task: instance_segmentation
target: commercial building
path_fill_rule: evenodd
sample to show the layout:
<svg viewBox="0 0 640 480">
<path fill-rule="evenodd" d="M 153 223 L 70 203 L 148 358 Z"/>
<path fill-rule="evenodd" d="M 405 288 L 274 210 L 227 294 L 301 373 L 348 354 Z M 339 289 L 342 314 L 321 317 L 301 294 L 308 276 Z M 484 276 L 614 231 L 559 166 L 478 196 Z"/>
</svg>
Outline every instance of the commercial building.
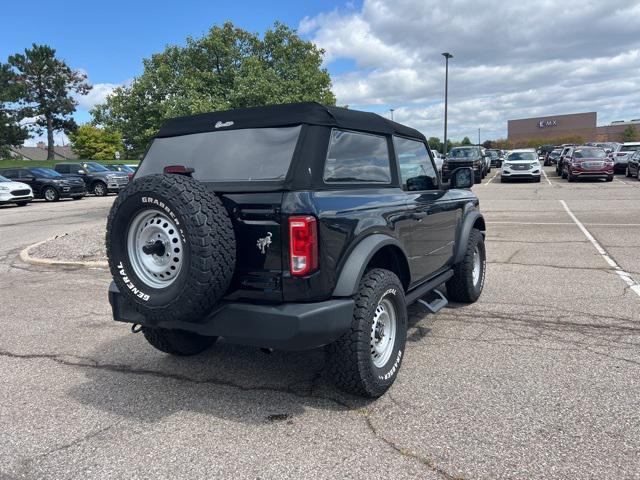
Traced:
<svg viewBox="0 0 640 480">
<path fill-rule="evenodd" d="M 528 118 L 522 119 L 508 120 L 508 140 L 514 144 L 531 140 L 540 140 L 543 144 L 545 139 L 557 138 L 582 137 L 587 141 L 595 141 L 602 142 L 615 141 L 619 142 L 623 141 L 623 132 L 630 125 L 634 125 L 640 133 L 640 118 L 629 121 L 618 121 L 602 126 L 597 126 L 597 112 L 592 112 Z"/>
</svg>

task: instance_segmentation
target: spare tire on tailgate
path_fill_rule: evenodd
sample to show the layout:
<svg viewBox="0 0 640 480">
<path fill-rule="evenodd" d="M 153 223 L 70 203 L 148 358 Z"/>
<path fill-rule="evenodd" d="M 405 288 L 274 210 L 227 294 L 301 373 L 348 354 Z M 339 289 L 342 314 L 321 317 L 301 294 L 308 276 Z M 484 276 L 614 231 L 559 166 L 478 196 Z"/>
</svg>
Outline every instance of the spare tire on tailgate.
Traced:
<svg viewBox="0 0 640 480">
<path fill-rule="evenodd" d="M 133 306 L 148 319 L 196 321 L 209 313 L 229 287 L 234 272 L 236 252 L 234 230 L 228 214 L 220 199 L 202 184 L 189 177 L 178 175 L 150 175 L 135 180 L 119 194 L 111 209 L 107 223 L 106 246 L 110 269 L 118 288 Z"/>
</svg>

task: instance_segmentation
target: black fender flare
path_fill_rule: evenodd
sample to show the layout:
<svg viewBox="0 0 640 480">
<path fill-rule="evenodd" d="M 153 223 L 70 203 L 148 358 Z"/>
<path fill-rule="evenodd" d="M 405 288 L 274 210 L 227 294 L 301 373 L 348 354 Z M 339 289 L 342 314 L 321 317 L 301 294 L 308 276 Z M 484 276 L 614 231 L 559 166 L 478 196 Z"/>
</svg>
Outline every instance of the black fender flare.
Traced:
<svg viewBox="0 0 640 480">
<path fill-rule="evenodd" d="M 472 210 L 467 212 L 463 219 L 462 224 L 456 239 L 455 251 L 453 263 L 457 264 L 461 262 L 464 256 L 469 237 L 474 226 L 478 223 L 483 235 L 485 234 L 485 223 L 483 215 L 477 210 Z"/>
<path fill-rule="evenodd" d="M 374 234 L 361 240 L 352 251 L 344 264 L 340 273 L 333 293 L 333 297 L 349 297 L 355 295 L 358 289 L 359 283 L 369 262 L 378 251 L 385 246 L 392 245 L 399 248 L 407 259 L 407 255 L 404 248 L 398 240 L 390 236 L 382 234 Z"/>
</svg>

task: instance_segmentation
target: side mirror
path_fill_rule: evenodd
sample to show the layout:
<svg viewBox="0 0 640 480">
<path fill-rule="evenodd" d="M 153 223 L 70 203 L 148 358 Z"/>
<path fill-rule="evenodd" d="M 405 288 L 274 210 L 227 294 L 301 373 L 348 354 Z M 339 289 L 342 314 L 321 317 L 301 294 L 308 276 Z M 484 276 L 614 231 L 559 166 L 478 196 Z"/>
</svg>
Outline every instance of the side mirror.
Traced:
<svg viewBox="0 0 640 480">
<path fill-rule="evenodd" d="M 87 173 L 84 169 L 80 169 L 76 172 L 81 175 L 85 175 Z"/>
<path fill-rule="evenodd" d="M 473 186 L 474 182 L 474 178 L 473 169 L 468 167 L 461 167 L 453 171 L 450 180 L 450 189 L 469 189 Z"/>
</svg>

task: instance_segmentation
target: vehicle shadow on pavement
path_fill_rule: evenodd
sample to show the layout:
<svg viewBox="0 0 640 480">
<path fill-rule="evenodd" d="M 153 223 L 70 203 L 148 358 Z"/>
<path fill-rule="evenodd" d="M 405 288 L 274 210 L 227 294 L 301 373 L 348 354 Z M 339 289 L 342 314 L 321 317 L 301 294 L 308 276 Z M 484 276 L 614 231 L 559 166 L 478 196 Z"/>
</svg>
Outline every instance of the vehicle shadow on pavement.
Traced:
<svg viewBox="0 0 640 480">
<path fill-rule="evenodd" d="M 325 371 L 324 349 L 301 352 L 275 352 L 268 354 L 256 348 L 233 345 L 218 341 L 208 352 L 192 357 L 173 357 L 157 351 L 148 345 L 142 335 L 128 335 L 99 345 L 87 358 L 86 381 L 71 388 L 70 396 L 84 405 L 143 422 L 155 423 L 175 413 L 188 411 L 243 423 L 256 424 L 290 420 L 305 413 L 307 408 L 341 411 L 364 408 L 373 401 L 345 394 L 333 387 Z"/>
</svg>

